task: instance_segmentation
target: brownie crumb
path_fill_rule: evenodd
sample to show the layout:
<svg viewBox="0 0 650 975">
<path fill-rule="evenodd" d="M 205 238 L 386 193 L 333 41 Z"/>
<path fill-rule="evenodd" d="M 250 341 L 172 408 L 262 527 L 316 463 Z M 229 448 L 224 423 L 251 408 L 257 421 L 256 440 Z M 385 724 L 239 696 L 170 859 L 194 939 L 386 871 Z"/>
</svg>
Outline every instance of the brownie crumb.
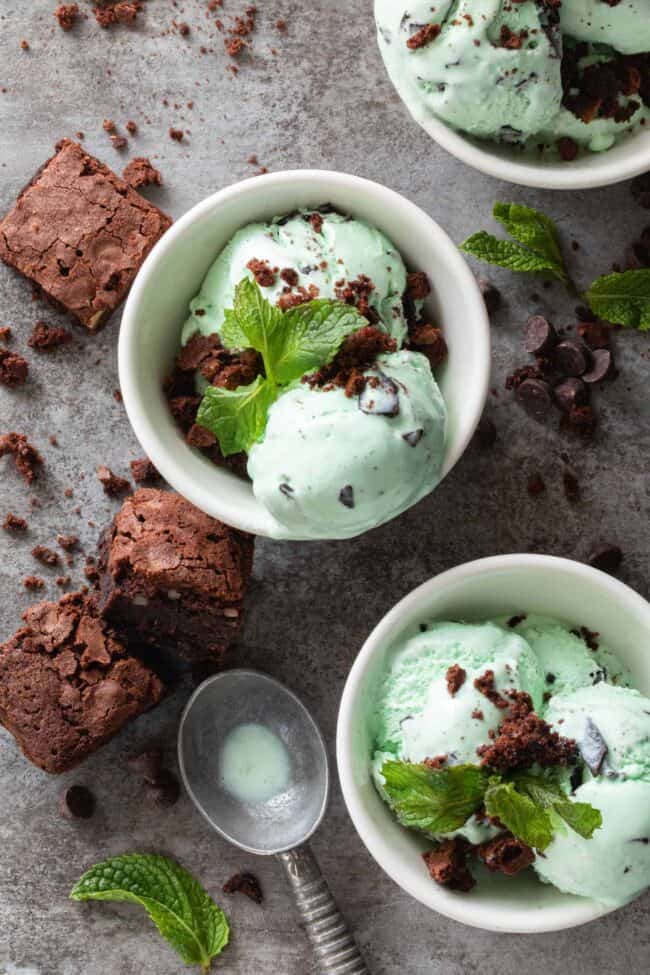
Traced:
<svg viewBox="0 0 650 975">
<path fill-rule="evenodd" d="M 558 140 L 558 151 L 560 156 L 563 161 L 570 162 L 576 159 L 579 151 L 579 146 L 571 137 L 563 137 Z"/>
<path fill-rule="evenodd" d="M 494 671 L 488 668 L 485 672 L 474 680 L 474 687 L 496 707 L 503 710 L 509 707 L 508 702 L 500 695 L 496 689 Z"/>
<path fill-rule="evenodd" d="M 35 591 L 43 589 L 45 585 L 44 579 L 34 575 L 29 575 L 23 579 L 23 586 L 27 589 L 31 591 Z"/>
<path fill-rule="evenodd" d="M 34 326 L 27 342 L 28 346 L 39 351 L 44 350 L 48 350 L 72 342 L 73 338 L 72 334 L 65 328 L 48 326 L 45 321 L 39 319 Z"/>
<path fill-rule="evenodd" d="M 153 185 L 162 186 L 162 177 L 159 171 L 153 166 L 148 158 L 144 157 L 136 157 L 127 164 L 123 171 L 123 178 L 132 188 L 138 190 L 140 187 Z"/>
<path fill-rule="evenodd" d="M 249 872 L 242 872 L 234 874 L 223 886 L 223 891 L 228 894 L 239 893 L 243 894 L 258 904 L 261 904 L 263 900 L 263 893 L 259 881 L 255 875 Z"/>
<path fill-rule="evenodd" d="M 592 631 L 585 626 L 581 626 L 579 630 L 579 634 L 589 649 L 594 652 L 599 649 L 599 645 L 598 640 L 600 633 L 596 631 Z"/>
<path fill-rule="evenodd" d="M 431 288 L 428 276 L 425 272 L 419 271 L 407 274 L 407 290 L 410 296 L 414 300 L 424 300 L 431 292 Z"/>
<path fill-rule="evenodd" d="M 471 714 L 471 717 L 476 720 L 484 720 L 484 712 L 480 709 L 474 709 Z"/>
<path fill-rule="evenodd" d="M 64 31 L 68 31 L 72 29 L 79 15 L 79 8 L 77 3 L 62 4 L 55 10 L 54 14 L 58 21 L 59 25 Z"/>
<path fill-rule="evenodd" d="M 436 39 L 439 35 L 442 27 L 438 24 L 427 24 L 422 27 L 407 40 L 407 47 L 411 50 L 416 50 L 427 45 Z"/>
<path fill-rule="evenodd" d="M 37 479 L 43 464 L 43 459 L 39 452 L 28 440 L 26 436 L 15 432 L 0 435 L 0 458 L 6 454 L 12 455 L 17 470 L 29 485 Z"/>
<path fill-rule="evenodd" d="M 33 548 L 31 554 L 36 560 L 47 566 L 53 567 L 59 565 L 60 561 L 59 556 L 56 552 L 43 545 L 39 544 Z"/>
<path fill-rule="evenodd" d="M 253 258 L 246 264 L 247 268 L 251 271 L 258 285 L 265 288 L 272 287 L 275 283 L 275 275 L 274 271 L 266 260 L 260 260 Z"/>
<path fill-rule="evenodd" d="M 440 328 L 424 323 L 415 326 L 410 332 L 410 342 L 413 350 L 424 354 L 428 359 L 433 370 L 441 365 L 447 358 L 448 351 L 446 342 Z"/>
<path fill-rule="evenodd" d="M 77 535 L 71 535 L 57 534 L 57 542 L 62 549 L 67 552 L 72 552 L 78 547 L 79 539 Z"/>
<path fill-rule="evenodd" d="M 130 466 L 133 479 L 136 484 L 151 483 L 160 479 L 160 474 L 154 465 L 146 456 L 145 458 L 135 459 L 130 462 Z"/>
<path fill-rule="evenodd" d="M 21 517 L 17 516 L 13 513 L 9 511 L 4 520 L 2 526 L 5 531 L 16 533 L 22 533 L 28 530 L 28 524 L 27 520 Z"/>
<path fill-rule="evenodd" d="M 577 749 L 575 741 L 561 736 L 546 722 L 535 714 L 530 696 L 526 692 L 512 691 L 508 693 L 511 701 L 508 715 L 496 731 L 491 732 L 492 743 L 480 746 L 477 750 L 482 765 L 502 772 L 527 769 L 537 764 L 543 768 L 569 765 L 575 760 Z"/>
<path fill-rule="evenodd" d="M 466 671 L 456 663 L 449 667 L 446 673 L 446 683 L 449 694 L 453 697 L 463 685 L 466 679 Z"/>
<path fill-rule="evenodd" d="M 97 469 L 97 477 L 102 485 L 105 494 L 109 497 L 117 498 L 131 490 L 131 485 L 128 480 L 114 474 L 109 468 L 104 465 L 100 465 Z"/>
<path fill-rule="evenodd" d="M 0 341 L 7 343 L 11 340 L 12 335 L 12 331 L 11 327 L 7 326 L 2 326 L 4 327 L 0 327 Z"/>
<path fill-rule="evenodd" d="M 116 150 L 120 151 L 126 148 L 128 144 L 128 141 L 126 137 L 120 134 L 114 134 L 110 136 L 110 140 L 113 146 Z"/>
<path fill-rule="evenodd" d="M 329 390 L 335 387 L 342 387 L 350 398 L 361 394 L 372 377 L 368 377 L 364 373 L 376 360 L 380 354 L 396 351 L 396 341 L 372 325 L 369 325 L 346 337 L 337 354 L 330 364 L 311 374 L 303 377 L 302 381 L 311 387 Z"/>
<path fill-rule="evenodd" d="M 444 766 L 448 759 L 448 754 L 443 754 L 432 757 L 425 758 L 423 764 L 427 767 L 433 770 L 439 770 Z"/>
<path fill-rule="evenodd" d="M 422 855 L 432 878 L 437 883 L 450 889 L 462 892 L 467 892 L 475 886 L 475 880 L 466 864 L 467 858 L 472 848 L 468 841 L 462 837 L 456 837 L 445 840 L 432 850 Z"/>
<path fill-rule="evenodd" d="M 135 121 L 130 119 L 126 122 L 125 127 L 127 131 L 130 135 L 135 136 L 138 131 L 138 127 Z"/>
<path fill-rule="evenodd" d="M 64 576 L 56 576 L 55 581 L 56 585 L 63 589 L 65 589 L 69 587 L 71 583 L 71 577 L 68 575 Z"/>
<path fill-rule="evenodd" d="M 477 850 L 479 858 L 483 861 L 490 872 L 500 872 L 508 876 L 513 876 L 525 869 L 533 863 L 536 856 L 530 847 L 510 834 L 505 834 L 479 845 Z"/>
<path fill-rule="evenodd" d="M 4 348 L 0 348 L 0 385 L 10 388 L 14 388 L 25 384 L 29 371 L 29 365 L 26 359 L 17 353 L 13 353 Z"/>
<path fill-rule="evenodd" d="M 102 125 L 103 130 L 108 133 L 114 133 L 116 130 L 116 126 L 115 122 L 111 119 L 104 119 Z"/>
</svg>

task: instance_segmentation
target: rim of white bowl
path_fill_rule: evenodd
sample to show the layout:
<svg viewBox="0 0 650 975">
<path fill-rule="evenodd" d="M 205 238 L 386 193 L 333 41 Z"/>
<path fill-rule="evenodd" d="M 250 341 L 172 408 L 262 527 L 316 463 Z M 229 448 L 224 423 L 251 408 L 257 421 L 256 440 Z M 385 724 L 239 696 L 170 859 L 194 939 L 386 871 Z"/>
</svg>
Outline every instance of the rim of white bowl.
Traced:
<svg viewBox="0 0 650 975">
<path fill-rule="evenodd" d="M 412 884 L 404 879 L 392 858 L 387 855 L 390 850 L 358 797 L 352 764 L 352 751 L 349 732 L 354 713 L 372 656 L 386 646 L 408 619 L 425 608 L 434 592 L 452 587 L 469 578 L 504 569 L 524 569 L 537 566 L 589 579 L 614 593 L 623 606 L 643 613 L 647 618 L 650 633 L 650 603 L 641 595 L 619 580 L 586 564 L 557 556 L 516 553 L 488 557 L 461 564 L 429 579 L 402 598 L 377 624 L 366 639 L 351 668 L 344 687 L 337 720 L 336 755 L 339 779 L 346 808 L 359 837 L 374 860 L 397 885 L 429 909 L 471 927 L 503 933 L 527 934 L 549 932 L 577 927 L 617 910 L 587 899 L 577 897 L 571 918 L 563 917 L 564 911 L 560 906 L 556 911 L 545 911 L 543 924 L 514 924 L 506 917 L 501 921 L 495 909 L 495 919 L 488 922 L 473 915 L 471 902 L 459 900 L 433 904 L 437 887 Z"/>
<path fill-rule="evenodd" d="M 256 501 L 259 517 L 247 520 L 239 515 L 235 504 L 230 504 L 221 493 L 215 505 L 216 492 L 208 491 L 197 485 L 173 456 L 173 449 L 163 443 L 141 403 L 139 392 L 130 363 L 134 355 L 137 338 L 137 317 L 141 296 L 156 273 L 159 259 L 197 221 L 224 202 L 275 185 L 289 185 L 298 181 L 327 181 L 333 186 L 355 187 L 361 193 L 372 193 L 379 203 L 408 212 L 412 219 L 426 222 L 430 233 L 441 250 L 445 249 L 461 289 L 472 306 L 471 311 L 477 322 L 478 359 L 482 365 L 467 390 L 467 416 L 454 441 L 447 443 L 440 481 L 446 476 L 462 456 L 476 429 L 485 405 L 489 387 L 491 362 L 490 325 L 484 302 L 471 269 L 450 237 L 428 213 L 398 192 L 372 180 L 335 170 L 303 169 L 281 171 L 245 179 L 221 189 L 193 206 L 171 226 L 150 252 L 137 275 L 124 307 L 118 343 L 118 371 L 123 402 L 132 428 L 143 450 L 170 485 L 180 494 L 204 512 L 244 531 L 281 540 L 313 540 L 307 537 L 274 532 L 274 518 Z M 215 465 L 215 484 L 222 480 L 229 475 Z"/>
</svg>

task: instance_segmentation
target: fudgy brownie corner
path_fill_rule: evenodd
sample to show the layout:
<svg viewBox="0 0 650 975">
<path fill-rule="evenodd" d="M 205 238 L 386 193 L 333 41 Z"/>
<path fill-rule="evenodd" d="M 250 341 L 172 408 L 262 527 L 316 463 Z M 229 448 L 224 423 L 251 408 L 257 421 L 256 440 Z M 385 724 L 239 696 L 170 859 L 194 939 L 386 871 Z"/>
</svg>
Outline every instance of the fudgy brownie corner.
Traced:
<svg viewBox="0 0 650 975">
<path fill-rule="evenodd" d="M 124 300 L 139 268 L 154 245 L 171 224 L 170 218 L 139 194 L 123 180 L 72 140 L 64 139 L 56 145 L 57 150 L 20 194 L 13 208 L 0 223 L 0 258 L 35 284 L 41 294 L 91 331 L 98 329 Z"/>
<path fill-rule="evenodd" d="M 70 593 L 57 602 L 45 602 L 30 607 L 23 616 L 25 623 L 0 649 L 0 722 L 14 737 L 28 759 L 43 770 L 56 774 L 70 770 L 114 736 L 128 721 L 159 702 L 164 692 L 164 686 L 158 677 L 139 660 L 129 656 L 114 632 L 99 616 L 91 600 L 82 593 Z"/>
<path fill-rule="evenodd" d="M 202 671 L 219 665 L 242 624 L 244 599 L 252 568 L 254 538 L 213 519 L 173 492 L 143 487 L 128 498 L 100 539 L 99 551 L 98 608 L 123 637 L 134 644 L 155 669 L 170 675 L 185 670 Z"/>
</svg>

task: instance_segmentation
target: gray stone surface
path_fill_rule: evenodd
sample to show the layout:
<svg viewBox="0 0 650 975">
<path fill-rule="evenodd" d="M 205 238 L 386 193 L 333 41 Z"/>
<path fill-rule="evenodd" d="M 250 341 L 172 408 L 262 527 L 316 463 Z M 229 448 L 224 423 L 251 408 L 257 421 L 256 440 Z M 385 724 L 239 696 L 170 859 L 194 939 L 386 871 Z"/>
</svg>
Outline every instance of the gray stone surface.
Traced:
<svg viewBox="0 0 650 975">
<path fill-rule="evenodd" d="M 51 18 L 56 0 L 2 0 L 0 18 L 0 210 L 4 212 L 59 137 L 84 131 L 86 147 L 119 170 L 130 154 L 149 154 L 164 174 L 165 187 L 151 196 L 176 218 L 209 193 L 252 174 L 251 153 L 270 169 L 317 167 L 341 169 L 382 181 L 420 204 L 458 241 L 488 222 L 494 199 L 512 199 L 538 205 L 557 218 L 564 236 L 581 244 L 571 261 L 580 284 L 609 268 L 648 219 L 631 201 L 629 186 L 572 194 L 535 192 L 500 184 L 455 162 L 413 124 L 385 77 L 374 40 L 370 1 L 280 0 L 262 6 L 253 54 L 234 79 L 206 14 L 206 0 L 150 0 L 140 26 L 102 32 L 91 18 L 65 36 Z M 485 453 L 473 446 L 434 496 L 392 524 L 351 543 L 258 545 L 248 621 L 241 642 L 240 661 L 271 671 L 291 685 L 313 710 L 333 751 L 338 700 L 349 666 L 369 630 L 396 600 L 433 574 L 467 560 L 496 553 L 534 550 L 583 559 L 593 539 L 615 540 L 626 552 L 622 578 L 647 596 L 649 414 L 647 336 L 625 333 L 616 340 L 620 379 L 597 394 L 601 431 L 595 444 L 586 447 L 524 417 L 503 388 L 505 373 L 522 361 L 520 324 L 539 303 L 559 323 L 572 321 L 572 304 L 558 287 L 495 273 L 507 301 L 493 322 L 494 390 L 487 407 L 499 430 L 498 446 Z M 236 868 L 251 867 L 261 876 L 268 898 L 263 909 L 240 897 L 227 902 L 234 938 L 220 964 L 225 972 L 303 975 L 314 968 L 275 864 L 240 856 L 211 833 L 184 797 L 171 811 L 145 806 L 139 784 L 125 768 L 125 755 L 151 740 L 163 739 L 171 753 L 185 690 L 136 723 L 73 775 L 52 779 L 27 765 L 6 733 L 0 732 L 0 971 L 13 975 L 172 975 L 183 968 L 135 907 L 73 904 L 65 899 L 73 882 L 88 865 L 109 854 L 143 848 L 172 854 L 195 871 L 214 895 Z M 48 355 L 30 353 L 30 383 L 19 391 L 0 390 L 0 429 L 27 431 L 46 456 L 46 474 L 32 492 L 0 461 L 0 517 L 9 509 L 30 518 L 30 535 L 23 542 L 0 532 L 0 640 L 11 634 L 30 599 L 21 586 L 22 577 L 40 569 L 29 554 L 34 543 L 51 543 L 58 531 L 78 532 L 90 554 L 100 527 L 115 510 L 93 475 L 99 462 L 126 474 L 128 459 L 141 455 L 120 405 L 114 400 L 119 315 L 95 338 L 76 331 L 75 347 Z M 642 971 L 648 952 L 647 897 L 594 925 L 550 936 L 506 937 L 460 927 L 412 902 L 371 860 L 356 836 L 335 786 L 331 810 L 314 844 L 328 878 L 377 975 L 458 975 L 526 972 L 531 975 L 609 974 Z M 16 331 L 13 347 L 22 351 L 35 319 L 57 320 L 56 314 L 31 301 L 29 285 L 1 267 L 2 320 Z M 75 826 L 57 817 L 56 798 L 63 785 L 87 783 L 97 795 L 98 811 L 93 821 Z M 107 116 L 122 125 L 133 117 L 141 129 L 125 154 L 116 153 L 100 123 Z M 565 450 L 582 484 L 583 501 L 571 506 L 561 488 Z M 546 480 L 547 492 L 535 500 L 526 494 L 527 477 L 538 471 Z M 188 40 L 169 32 L 174 17 L 192 25 Z M 191 130 L 180 146 L 167 137 L 170 124 Z M 48 597 L 57 595 L 53 571 L 45 570 Z M 224 0 L 224 19 L 246 5 Z M 278 16 L 290 21 L 286 36 L 273 27 Z M 74 583 L 82 581 L 82 557 L 72 570 Z"/>
</svg>

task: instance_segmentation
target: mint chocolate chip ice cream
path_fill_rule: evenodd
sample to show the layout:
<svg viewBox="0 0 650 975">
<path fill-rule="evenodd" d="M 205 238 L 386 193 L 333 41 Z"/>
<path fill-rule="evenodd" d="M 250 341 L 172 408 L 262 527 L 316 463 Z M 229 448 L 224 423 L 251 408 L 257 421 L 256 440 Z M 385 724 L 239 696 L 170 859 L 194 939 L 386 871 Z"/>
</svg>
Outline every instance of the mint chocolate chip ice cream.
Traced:
<svg viewBox="0 0 650 975">
<path fill-rule="evenodd" d="M 508 0 L 444 0 L 436 5 L 420 0 L 408 5 L 392 0 L 374 0 L 380 50 L 392 81 L 414 117 L 423 124 L 432 116 L 473 137 L 561 153 L 569 160 L 580 146 L 596 151 L 605 150 L 621 137 L 650 119 L 650 14 L 646 0 L 628 0 L 612 5 L 602 0 L 525 0 L 513 3 Z"/>
</svg>

